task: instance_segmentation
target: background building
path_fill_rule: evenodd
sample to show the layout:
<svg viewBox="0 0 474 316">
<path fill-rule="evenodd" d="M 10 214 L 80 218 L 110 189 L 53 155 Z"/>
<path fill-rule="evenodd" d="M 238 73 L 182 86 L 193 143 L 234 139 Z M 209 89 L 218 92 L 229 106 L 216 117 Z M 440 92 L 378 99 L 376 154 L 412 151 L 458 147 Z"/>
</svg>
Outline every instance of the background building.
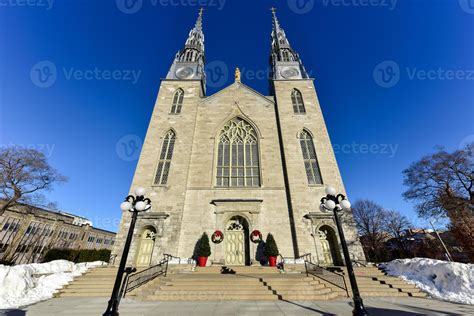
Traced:
<svg viewBox="0 0 474 316">
<path fill-rule="evenodd" d="M 41 261 L 43 255 L 51 248 L 86 249 L 112 249 L 115 242 L 115 233 L 92 227 L 92 223 L 85 218 L 62 212 L 51 211 L 28 205 L 22 205 L 6 211 L 0 217 L 0 260 L 12 261 L 18 264 L 37 262 Z"/>
</svg>

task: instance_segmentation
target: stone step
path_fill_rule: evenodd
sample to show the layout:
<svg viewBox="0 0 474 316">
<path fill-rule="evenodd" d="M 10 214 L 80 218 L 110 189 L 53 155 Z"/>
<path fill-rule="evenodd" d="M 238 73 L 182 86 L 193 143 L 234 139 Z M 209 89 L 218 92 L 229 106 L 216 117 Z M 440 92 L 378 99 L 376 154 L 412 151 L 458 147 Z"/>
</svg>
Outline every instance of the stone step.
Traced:
<svg viewBox="0 0 474 316">
<path fill-rule="evenodd" d="M 272 293 L 266 294 L 230 294 L 208 293 L 176 293 L 176 295 L 169 295 L 161 293 L 162 294 L 158 294 L 150 295 L 145 297 L 146 300 L 152 300 L 175 301 L 219 301 L 226 300 L 224 301 L 243 300 L 277 300 L 280 298 Z"/>
<path fill-rule="evenodd" d="M 360 293 L 362 297 L 406 297 L 411 296 L 420 297 L 426 297 L 426 294 L 423 296 L 422 295 L 412 294 L 401 292 L 387 292 L 383 291 L 373 292 L 367 292 L 361 291 Z"/>
<path fill-rule="evenodd" d="M 271 289 L 276 290 L 289 290 L 308 289 L 322 289 L 327 287 L 323 284 L 317 284 L 313 285 L 305 284 L 294 284 L 290 286 L 281 285 L 267 284 Z"/>
<path fill-rule="evenodd" d="M 63 293 L 83 293 L 94 292 L 99 293 L 103 292 L 111 294 L 113 287 L 114 286 L 109 286 L 111 287 L 103 288 L 91 288 L 93 287 L 85 288 L 67 288 L 61 291 Z"/>
<path fill-rule="evenodd" d="M 333 291 L 329 288 L 325 288 L 323 289 L 301 290 L 275 290 L 276 294 L 281 295 L 288 295 L 293 294 L 304 295 L 308 294 L 309 295 L 315 294 L 319 295 L 332 293 Z"/>
<path fill-rule="evenodd" d="M 66 287 L 66 289 L 104 289 L 113 288 L 114 283 L 104 284 L 78 284 L 74 282 Z"/>
<path fill-rule="evenodd" d="M 271 291 L 267 288 L 262 286 L 262 287 L 243 288 L 229 287 L 225 288 L 208 286 L 204 288 L 188 289 L 190 288 L 171 286 L 161 286 L 154 292 L 157 294 L 163 292 L 189 292 L 187 293 L 197 292 L 201 293 L 206 292 L 232 293 L 240 293 L 245 292 L 249 293 L 256 292 L 254 293 L 267 292 Z"/>
<path fill-rule="evenodd" d="M 218 290 L 218 291 L 211 289 L 186 290 L 184 289 L 162 289 L 151 293 L 151 295 L 246 295 L 244 294 L 251 295 L 270 295 L 275 293 L 267 289 L 258 289 L 260 290 L 252 289 L 232 289 Z"/>
<path fill-rule="evenodd" d="M 111 295 L 111 291 L 107 292 L 67 292 L 59 293 L 59 296 L 62 297 L 110 297 Z"/>
<path fill-rule="evenodd" d="M 284 300 L 296 300 L 300 301 L 325 300 L 330 300 L 339 297 L 339 295 L 334 293 L 330 293 L 330 294 L 317 295 L 313 294 L 306 294 L 308 295 L 302 294 L 293 294 L 283 295 L 280 297 Z"/>
<path fill-rule="evenodd" d="M 115 282 L 115 278 L 101 279 L 87 279 L 79 278 L 75 280 L 74 279 L 73 283 L 80 284 L 104 284 L 113 283 Z"/>
<path fill-rule="evenodd" d="M 233 281 L 229 280 L 230 281 L 224 280 L 226 281 L 220 280 L 174 280 L 170 281 L 164 280 L 162 282 L 166 284 L 187 284 L 191 285 L 195 284 L 197 286 L 202 286 L 215 284 L 226 285 L 232 284 L 233 285 L 263 285 L 263 283 L 257 280 L 258 281 L 243 281 L 237 280 Z"/>
<path fill-rule="evenodd" d="M 267 274 L 265 273 L 272 274 L 280 274 L 280 271 L 275 267 L 252 267 L 238 266 L 232 267 L 234 266 L 228 266 L 228 268 L 233 270 L 238 274 Z M 213 274 L 221 274 L 221 268 L 223 267 L 217 266 L 213 266 L 211 267 L 198 267 L 194 272 L 194 274 L 204 274 L 208 273 Z"/>
</svg>

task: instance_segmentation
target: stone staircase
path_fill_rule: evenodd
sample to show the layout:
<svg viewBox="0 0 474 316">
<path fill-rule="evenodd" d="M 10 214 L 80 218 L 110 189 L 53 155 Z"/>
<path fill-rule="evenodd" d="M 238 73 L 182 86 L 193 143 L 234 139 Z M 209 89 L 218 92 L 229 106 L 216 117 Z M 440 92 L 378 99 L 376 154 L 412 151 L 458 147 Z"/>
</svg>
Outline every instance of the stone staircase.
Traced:
<svg viewBox="0 0 474 316">
<path fill-rule="evenodd" d="M 146 300 L 186 301 L 225 300 L 325 300 L 337 297 L 339 293 L 334 291 L 314 278 L 300 273 L 292 274 L 281 274 L 276 268 L 266 267 L 232 267 L 236 274 L 220 274 L 220 267 L 213 267 L 199 268 L 193 273 L 170 274 L 164 278 L 157 278 L 146 285 L 130 293 L 130 295 Z"/>
<path fill-rule="evenodd" d="M 192 265 L 169 265 L 167 277 L 159 277 L 132 291 L 127 296 L 142 300 L 184 301 L 231 300 L 325 300 L 348 297 L 345 291 L 322 279 L 311 275 L 306 277 L 304 265 L 285 265 L 286 272 L 281 274 L 277 268 L 255 266 L 247 267 L 231 267 L 236 274 L 221 274 L 219 266 L 192 269 Z M 389 276 L 375 267 L 354 267 L 360 292 L 362 297 L 398 297 L 402 296 L 421 297 L 426 297 L 426 293 L 398 278 Z M 117 268 L 96 268 L 77 278 L 58 292 L 55 296 L 64 297 L 106 297 L 110 296 L 117 271 Z M 345 268 L 336 268 L 337 273 L 344 276 L 351 295 L 350 283 Z"/>
<path fill-rule="evenodd" d="M 117 268 L 103 267 L 99 267 L 89 270 L 88 272 L 77 278 L 63 288 L 54 296 L 58 297 L 110 297 L 117 272 Z"/>
<path fill-rule="evenodd" d="M 409 284 L 400 278 L 389 276 L 384 272 L 375 267 L 355 267 L 354 270 L 356 277 L 359 290 L 362 297 L 401 297 L 405 296 L 414 297 L 425 297 L 428 296 L 414 285 Z M 347 275 L 347 269 L 345 268 L 340 268 L 341 272 L 345 277 L 346 283 L 348 287 L 349 293 L 351 293 L 351 287 L 349 279 Z"/>
</svg>

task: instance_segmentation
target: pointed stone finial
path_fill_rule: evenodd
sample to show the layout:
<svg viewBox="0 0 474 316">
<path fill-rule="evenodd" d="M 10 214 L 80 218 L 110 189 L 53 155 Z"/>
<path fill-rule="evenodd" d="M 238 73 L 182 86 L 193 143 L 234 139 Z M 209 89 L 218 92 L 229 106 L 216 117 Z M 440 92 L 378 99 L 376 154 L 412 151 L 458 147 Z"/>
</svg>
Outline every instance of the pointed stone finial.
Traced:
<svg viewBox="0 0 474 316">
<path fill-rule="evenodd" d="M 241 73 L 239 68 L 237 67 L 235 71 L 235 82 L 241 82 Z"/>
</svg>

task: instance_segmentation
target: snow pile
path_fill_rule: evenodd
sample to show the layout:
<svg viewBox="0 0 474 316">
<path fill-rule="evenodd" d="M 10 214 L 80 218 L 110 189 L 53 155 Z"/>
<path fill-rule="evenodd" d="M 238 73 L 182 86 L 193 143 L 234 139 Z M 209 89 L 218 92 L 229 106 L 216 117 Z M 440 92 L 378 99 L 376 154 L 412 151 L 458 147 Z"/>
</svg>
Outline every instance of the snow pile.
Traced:
<svg viewBox="0 0 474 316">
<path fill-rule="evenodd" d="M 8 266 L 0 265 L 0 309 L 16 308 L 35 303 L 39 301 L 48 299 L 53 297 L 54 292 L 85 272 L 90 268 L 100 266 L 107 263 L 99 261 L 93 262 L 75 264 L 65 260 L 57 260 L 46 263 L 38 264 L 31 264 L 12 266 Z"/>
<path fill-rule="evenodd" d="M 466 304 L 474 304 L 474 265 L 423 258 L 416 258 L 412 259 L 398 259 L 382 265 L 389 275 L 398 276 L 410 283 L 415 285 L 422 290 L 437 298 L 448 301 Z"/>
</svg>

